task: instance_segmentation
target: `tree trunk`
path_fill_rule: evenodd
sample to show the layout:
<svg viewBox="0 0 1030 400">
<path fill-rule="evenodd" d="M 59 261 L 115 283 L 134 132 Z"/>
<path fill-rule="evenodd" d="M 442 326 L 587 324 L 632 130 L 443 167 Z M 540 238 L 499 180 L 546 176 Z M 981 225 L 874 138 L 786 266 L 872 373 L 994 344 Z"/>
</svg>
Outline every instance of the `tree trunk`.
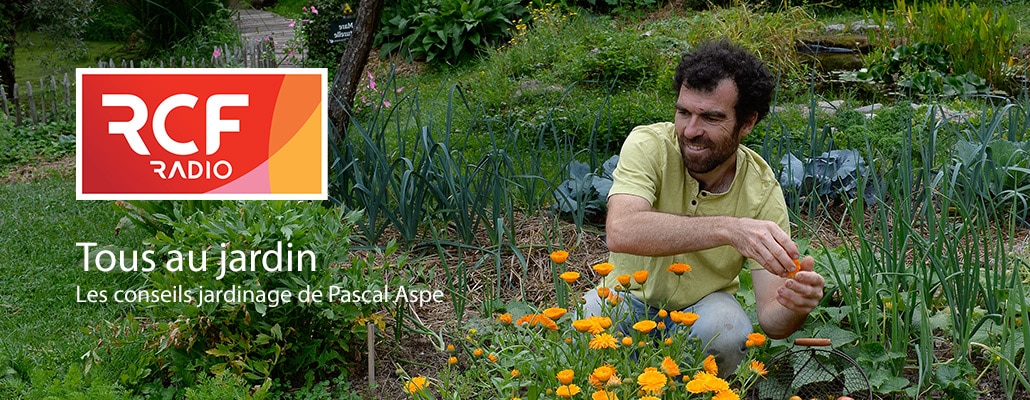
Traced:
<svg viewBox="0 0 1030 400">
<path fill-rule="evenodd" d="M 5 4 L 0 4 L 0 85 L 4 86 L 5 90 L 9 97 L 13 95 L 12 89 L 16 79 L 15 72 L 14 54 L 16 45 L 16 37 L 17 27 L 28 12 L 28 5 L 31 0 L 15 0 L 13 1 L 5 1 Z"/>
<path fill-rule="evenodd" d="M 349 121 L 348 111 L 352 106 L 357 87 L 371 50 L 384 4 L 384 0 L 360 0 L 355 21 L 355 26 L 353 32 L 341 57 L 338 68 L 330 86 L 329 107 L 328 111 L 329 117 L 335 126 L 337 136 L 333 140 L 338 140 L 344 137 Z"/>
</svg>

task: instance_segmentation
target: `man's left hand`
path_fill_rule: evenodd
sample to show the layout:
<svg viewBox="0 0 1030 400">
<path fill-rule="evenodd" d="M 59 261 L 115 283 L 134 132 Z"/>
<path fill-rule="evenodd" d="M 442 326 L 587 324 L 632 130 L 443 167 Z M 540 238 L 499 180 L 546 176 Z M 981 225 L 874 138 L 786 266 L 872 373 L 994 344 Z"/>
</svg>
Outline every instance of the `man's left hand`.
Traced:
<svg viewBox="0 0 1030 400">
<path fill-rule="evenodd" d="M 808 314 L 818 305 L 822 298 L 825 281 L 821 275 L 813 270 L 814 264 L 814 260 L 810 255 L 800 260 L 800 270 L 794 275 L 793 279 L 787 279 L 777 292 L 776 301 L 786 308 L 799 313 Z"/>
</svg>

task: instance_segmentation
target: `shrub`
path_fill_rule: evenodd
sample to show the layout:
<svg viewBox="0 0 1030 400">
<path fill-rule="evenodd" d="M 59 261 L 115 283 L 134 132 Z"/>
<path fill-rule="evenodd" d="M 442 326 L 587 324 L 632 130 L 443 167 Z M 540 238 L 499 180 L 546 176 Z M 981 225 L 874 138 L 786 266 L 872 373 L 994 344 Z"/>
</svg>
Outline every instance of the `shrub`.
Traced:
<svg viewBox="0 0 1030 400">
<path fill-rule="evenodd" d="M 169 50 L 178 44 L 187 42 L 192 39 L 202 39 L 203 43 L 210 40 L 196 34 L 206 28 L 217 27 L 216 30 L 224 29 L 228 26 L 233 26 L 226 0 L 126 0 L 125 4 L 129 13 L 138 21 L 141 42 L 139 50 L 144 56 L 153 56 Z"/>
<path fill-rule="evenodd" d="M 942 46 L 942 50 L 950 55 L 950 70 L 945 72 L 959 76 L 971 72 L 993 84 L 998 84 L 1002 78 L 1001 70 L 1007 63 L 1014 50 L 1014 40 L 1018 27 L 1016 20 L 1003 11 L 990 8 L 981 8 L 971 3 L 967 5 L 943 0 L 932 3 L 914 3 L 910 6 L 903 0 L 897 0 L 890 16 L 887 11 L 882 11 L 876 18 L 885 29 L 881 29 L 882 35 L 873 38 L 882 46 L 911 45 L 921 42 Z"/>
<path fill-rule="evenodd" d="M 156 367 L 173 380 L 190 379 L 197 373 L 230 374 L 253 383 L 276 381 L 288 384 L 307 383 L 347 373 L 346 367 L 354 360 L 352 345 L 364 339 L 365 325 L 356 322 L 360 317 L 370 315 L 380 307 L 376 303 L 319 301 L 303 302 L 298 297 L 303 290 L 321 290 L 325 296 L 331 286 L 338 285 L 348 291 L 383 287 L 383 278 L 363 259 L 352 260 L 350 267 L 340 267 L 349 249 L 350 229 L 361 215 L 323 207 L 307 202 L 270 201 L 266 202 L 223 202 L 210 211 L 198 211 L 189 216 L 176 202 L 170 215 L 159 214 L 155 217 L 171 228 L 171 233 L 158 232 L 151 243 L 158 267 L 148 274 L 148 291 L 180 292 L 199 289 L 263 293 L 269 295 L 267 300 L 242 301 L 225 299 L 198 301 L 203 292 L 194 292 L 192 300 L 146 303 L 147 337 L 156 348 L 158 359 Z M 297 270 L 272 272 L 259 265 L 253 270 L 220 274 L 227 261 L 214 261 L 227 254 L 228 266 L 238 265 L 236 255 L 279 249 L 282 263 L 286 266 L 289 254 L 295 254 Z M 190 256 L 182 270 L 174 271 L 163 267 L 176 257 L 175 250 Z M 276 301 L 270 294 L 292 293 L 292 299 Z M 300 251 L 311 251 L 317 260 L 306 259 L 302 264 Z"/>
<path fill-rule="evenodd" d="M 334 76 L 341 57 L 346 48 L 346 42 L 329 43 L 329 39 L 332 24 L 344 16 L 344 11 L 349 6 L 347 2 L 340 0 L 314 0 L 309 3 L 311 7 L 303 7 L 297 30 L 307 52 L 304 64 L 309 67 L 327 68 L 330 77 Z"/>
<path fill-rule="evenodd" d="M 376 41 L 384 54 L 399 53 L 409 58 L 443 62 L 456 62 L 469 59 L 491 46 L 496 47 L 505 41 L 514 22 L 528 12 L 517 0 L 441 0 L 416 3 L 401 3 L 384 11 L 382 21 L 383 27 Z"/>
</svg>

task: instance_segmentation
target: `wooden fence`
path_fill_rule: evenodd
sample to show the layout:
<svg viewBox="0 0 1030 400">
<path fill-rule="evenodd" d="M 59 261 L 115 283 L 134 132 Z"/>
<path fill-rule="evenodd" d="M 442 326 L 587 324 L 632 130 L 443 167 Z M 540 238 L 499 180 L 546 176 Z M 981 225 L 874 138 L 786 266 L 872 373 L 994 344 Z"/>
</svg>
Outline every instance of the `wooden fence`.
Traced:
<svg viewBox="0 0 1030 400">
<path fill-rule="evenodd" d="M 66 72 L 62 78 L 54 77 L 42 78 L 37 82 L 14 83 L 10 93 L 0 84 L 0 112 L 18 125 L 37 124 L 60 120 L 69 121 L 74 120 L 75 110 L 74 103 L 75 83 Z M 230 67 L 247 68 L 276 68 L 282 61 L 277 59 L 273 48 L 263 43 L 247 42 L 235 48 L 218 51 L 218 56 L 199 60 L 186 58 L 139 62 L 124 59 L 117 63 L 113 60 L 99 61 L 97 67 L 102 68 L 226 68 Z"/>
</svg>

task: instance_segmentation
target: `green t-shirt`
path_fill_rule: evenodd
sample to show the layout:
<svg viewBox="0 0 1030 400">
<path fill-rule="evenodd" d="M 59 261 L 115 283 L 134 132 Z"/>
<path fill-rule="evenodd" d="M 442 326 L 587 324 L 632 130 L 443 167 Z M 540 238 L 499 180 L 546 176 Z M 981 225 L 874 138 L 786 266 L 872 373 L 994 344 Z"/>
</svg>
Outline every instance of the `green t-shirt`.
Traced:
<svg viewBox="0 0 1030 400">
<path fill-rule="evenodd" d="M 689 175 L 684 165 L 672 123 L 665 122 L 635 128 L 624 142 L 617 167 L 613 174 L 614 182 L 609 194 L 632 194 L 648 200 L 656 211 L 685 215 L 706 216 L 725 215 L 773 221 L 790 235 L 790 228 L 784 198 L 779 184 L 771 168 L 757 153 L 743 145 L 738 146 L 734 179 L 728 192 L 717 194 L 699 190 L 699 183 Z M 739 287 L 738 275 L 746 259 L 730 245 L 707 250 L 671 256 L 653 257 L 611 252 L 608 260 L 616 268 L 606 277 L 605 286 L 614 287 L 617 283 L 616 277 L 644 269 L 649 270 L 649 277 L 643 286 L 631 281 L 631 293 L 652 306 L 672 310 L 684 309 L 714 291 L 735 292 Z M 679 277 L 667 271 L 668 266 L 675 262 L 686 263 L 693 268 Z M 749 260 L 751 269 L 762 269 L 761 265 Z"/>
</svg>

